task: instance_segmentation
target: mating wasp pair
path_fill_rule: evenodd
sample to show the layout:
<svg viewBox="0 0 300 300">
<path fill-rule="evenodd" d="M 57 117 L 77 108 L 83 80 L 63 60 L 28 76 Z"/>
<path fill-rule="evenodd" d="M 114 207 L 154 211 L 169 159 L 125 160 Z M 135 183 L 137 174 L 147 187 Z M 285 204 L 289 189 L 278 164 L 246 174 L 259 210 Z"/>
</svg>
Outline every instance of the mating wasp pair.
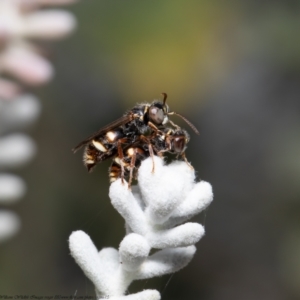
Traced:
<svg viewBox="0 0 300 300">
<path fill-rule="evenodd" d="M 83 161 L 89 172 L 99 163 L 107 159 L 112 158 L 113 160 L 109 170 L 110 181 L 112 182 L 119 178 L 129 180 L 129 188 L 133 178 L 136 178 L 138 168 L 143 160 L 154 155 L 162 156 L 166 152 L 180 156 L 188 163 L 185 157 L 185 151 L 189 138 L 188 133 L 172 122 L 169 118 L 170 115 L 176 115 L 180 117 L 198 134 L 197 130 L 189 121 L 179 114 L 174 112 L 170 112 L 167 103 L 166 105 L 167 93 L 162 93 L 163 97 L 163 101 L 154 101 L 150 104 L 138 104 L 126 113 L 120 118 L 102 128 L 77 145 L 73 150 L 74 153 L 83 146 L 85 146 Z M 174 128 L 170 128 L 165 125 L 169 122 Z M 153 162 L 153 173 L 155 167 Z"/>
</svg>

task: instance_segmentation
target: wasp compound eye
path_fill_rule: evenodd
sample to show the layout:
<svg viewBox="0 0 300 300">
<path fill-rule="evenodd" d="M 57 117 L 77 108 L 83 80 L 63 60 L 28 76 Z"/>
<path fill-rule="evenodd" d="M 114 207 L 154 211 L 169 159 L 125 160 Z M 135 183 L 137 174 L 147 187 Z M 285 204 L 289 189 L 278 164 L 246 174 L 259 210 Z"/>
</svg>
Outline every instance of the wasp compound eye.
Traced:
<svg viewBox="0 0 300 300">
<path fill-rule="evenodd" d="M 154 106 L 149 108 L 149 119 L 154 123 L 158 125 L 162 124 L 164 120 L 165 116 L 164 111 L 160 108 Z"/>
</svg>

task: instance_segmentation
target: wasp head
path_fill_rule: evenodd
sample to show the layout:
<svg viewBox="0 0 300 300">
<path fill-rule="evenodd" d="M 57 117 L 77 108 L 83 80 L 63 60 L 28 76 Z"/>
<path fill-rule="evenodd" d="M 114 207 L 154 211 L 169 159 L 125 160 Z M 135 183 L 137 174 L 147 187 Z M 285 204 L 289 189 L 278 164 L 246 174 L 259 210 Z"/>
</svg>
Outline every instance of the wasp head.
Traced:
<svg viewBox="0 0 300 300">
<path fill-rule="evenodd" d="M 167 123 L 169 119 L 168 118 L 169 108 L 167 104 L 166 103 L 167 95 L 166 93 L 162 93 L 163 97 L 164 95 L 163 102 L 155 101 L 151 104 L 148 110 L 148 117 L 149 121 L 150 121 L 156 125 L 163 125 Z"/>
<path fill-rule="evenodd" d="M 185 130 L 179 129 L 177 130 L 175 130 L 167 136 L 166 141 L 167 144 L 170 152 L 172 153 L 181 154 L 184 152 L 190 139 L 188 134 Z"/>
</svg>

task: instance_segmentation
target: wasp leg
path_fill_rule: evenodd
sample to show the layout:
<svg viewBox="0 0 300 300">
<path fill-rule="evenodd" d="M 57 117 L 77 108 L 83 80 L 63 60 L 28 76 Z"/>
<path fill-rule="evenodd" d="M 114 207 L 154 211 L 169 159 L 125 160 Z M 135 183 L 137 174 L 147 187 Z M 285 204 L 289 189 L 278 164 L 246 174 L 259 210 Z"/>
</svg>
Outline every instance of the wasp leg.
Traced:
<svg viewBox="0 0 300 300">
<path fill-rule="evenodd" d="M 186 159 L 185 153 L 182 153 L 181 156 L 187 164 L 192 170 L 194 170 L 193 166 L 187 161 L 187 157 Z"/>
<path fill-rule="evenodd" d="M 155 167 L 154 156 L 153 148 L 151 144 L 148 145 L 150 155 L 152 160 L 152 175 L 155 171 Z"/>
<path fill-rule="evenodd" d="M 131 159 L 130 166 L 130 172 L 129 176 L 128 189 L 131 189 L 131 185 L 133 177 L 133 171 L 135 167 L 136 161 L 136 148 L 134 148 L 134 151 Z"/>
<path fill-rule="evenodd" d="M 182 129 L 181 128 L 173 122 L 170 120 L 169 119 L 169 123 L 178 130 Z"/>
<path fill-rule="evenodd" d="M 123 155 L 123 151 L 121 146 L 122 142 L 122 140 L 119 140 L 117 146 L 118 152 L 118 156 L 120 160 L 121 174 L 121 181 L 123 185 L 124 183 L 124 175 L 125 171 L 124 169 L 123 160 L 124 156 Z"/>
<path fill-rule="evenodd" d="M 163 134 L 163 132 L 157 128 L 157 126 L 153 124 L 153 123 L 149 121 L 148 124 L 148 126 L 152 128 L 156 133 Z"/>
<path fill-rule="evenodd" d="M 147 143 L 149 151 L 150 156 L 152 160 L 152 171 L 150 172 L 154 173 L 155 172 L 155 168 L 154 155 L 153 147 L 149 139 L 146 137 L 142 135 L 141 134 L 140 139 L 143 141 Z M 161 157 L 162 157 L 162 154 L 159 153 L 158 155 Z"/>
</svg>

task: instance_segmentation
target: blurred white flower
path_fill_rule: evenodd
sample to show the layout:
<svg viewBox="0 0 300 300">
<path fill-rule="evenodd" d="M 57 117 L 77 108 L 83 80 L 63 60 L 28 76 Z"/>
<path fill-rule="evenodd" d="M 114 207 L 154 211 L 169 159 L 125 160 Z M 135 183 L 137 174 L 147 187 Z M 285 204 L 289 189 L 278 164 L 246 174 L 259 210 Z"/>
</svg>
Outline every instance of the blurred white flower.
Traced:
<svg viewBox="0 0 300 300">
<path fill-rule="evenodd" d="M 23 180 L 17 176 L 9 174 L 2 174 L 4 173 L 0 174 L 0 204 L 2 204 L 14 202 L 18 200 L 23 197 L 26 191 L 26 186 Z"/>
<path fill-rule="evenodd" d="M 65 11 L 52 9 L 52 10 L 39 11 L 29 14 L 23 21 L 23 25 L 22 30 L 20 33 L 22 36 L 31 38 L 50 39 L 58 39 L 64 37 L 74 30 L 76 23 L 75 19 L 72 14 Z"/>
<path fill-rule="evenodd" d="M 18 167 L 26 163 L 32 159 L 36 152 L 36 147 L 35 143 L 31 138 L 24 134 L 19 133 L 16 133 L 0 138 L 0 166 L 5 168 L 12 167 Z"/>
<path fill-rule="evenodd" d="M 19 85 L 11 81 L 6 79 L 0 78 L 0 100 L 1 98 L 0 102 L 2 102 L 1 100 L 8 100 L 12 99 L 16 97 L 20 94 L 20 91 L 21 89 Z"/>
<path fill-rule="evenodd" d="M 38 6 L 44 6 L 44 5 L 48 6 L 52 5 L 54 6 L 61 5 L 65 5 L 74 3 L 78 1 L 79 0 L 17 0 L 21 2 L 21 4 L 22 8 L 26 9 Z"/>
<path fill-rule="evenodd" d="M 23 180 L 17 176 L 9 174 L 0 174 L 0 202 L 1 206 L 12 203 L 18 200 L 23 197 L 26 191 L 26 186 Z M 0 240 L 1 242 L 5 241 L 17 233 L 20 227 L 20 222 L 21 224 L 19 217 L 15 213 L 2 209 L 0 212 Z"/>
<path fill-rule="evenodd" d="M 42 49 L 35 45 L 34 40 L 52 40 L 64 37 L 73 31 L 76 25 L 74 16 L 66 11 L 55 9 L 45 10 L 44 6 L 69 4 L 76 1 L 72 0 L 0 0 L 0 74 L 7 74 L 26 84 L 33 85 L 43 84 L 51 79 L 54 73 L 51 63 L 41 55 Z M 18 167 L 29 161 L 36 154 L 36 146 L 32 139 L 23 133 L 11 133 L 12 130 L 23 128 L 36 120 L 40 113 L 40 104 L 34 96 L 22 93 L 22 89 L 19 84 L 0 77 L 0 135 L 0 169 Z M 17 200 L 23 196 L 26 190 L 26 185 L 19 177 L 9 174 L 0 173 L 0 202 L 7 204 Z M 0 211 L 0 241 L 16 233 L 20 225 L 18 217 L 14 213 Z"/>
<path fill-rule="evenodd" d="M 27 84 L 34 85 L 39 85 L 44 83 L 48 81 L 52 78 L 54 71 L 52 65 L 44 58 L 37 53 L 32 46 L 23 42 L 16 42 L 14 43 L 10 43 L 2 53 L 0 53 L 0 72 L 4 72 L 9 74 L 15 77 L 23 82 Z"/>
<path fill-rule="evenodd" d="M 10 131 L 17 128 L 22 128 L 36 120 L 40 113 L 40 103 L 34 96 L 28 95 L 19 95 L 21 96 L 13 100 L 6 101 L 0 100 L 0 134 Z M 31 138 L 24 134 L 11 133 L 5 136 L 0 136 L 0 170 L 8 168 L 17 167 L 31 160 L 36 152 L 36 148 L 35 144 Z M 23 197 L 26 191 L 26 185 L 22 179 L 14 175 L 6 173 L 0 173 L 0 204 L 10 204 L 18 200 Z M 0 241 L 5 240 L 14 235 L 20 229 L 20 220 L 14 213 L 6 211 L 0 211 Z"/>
<path fill-rule="evenodd" d="M 124 296 L 129 285 L 134 280 L 145 279 L 175 272 L 186 266 L 192 259 L 196 250 L 194 244 L 199 241 L 204 234 L 204 227 L 197 223 L 183 223 L 206 208 L 213 199 L 212 187 L 209 183 L 202 181 L 195 183 L 195 172 L 184 162 L 176 161 L 166 166 L 161 158 L 154 156 L 155 172 L 152 174 L 153 160 L 149 158 L 142 162 L 138 175 L 138 186 L 131 191 L 126 183 L 122 184 L 121 178 L 111 184 L 109 195 L 114 208 L 122 215 L 126 223 L 127 234 L 121 243 L 118 251 L 113 248 L 104 248 L 99 253 L 88 235 L 81 231 L 72 232 L 69 241 L 71 253 L 75 260 L 95 286 L 97 297 L 103 299 L 160 299 L 159 292 L 151 290 L 145 291 L 138 294 Z M 151 248 L 162 249 L 149 256 Z"/>
<path fill-rule="evenodd" d="M 26 126 L 35 120 L 39 116 L 40 110 L 40 105 L 37 99 L 30 95 L 22 95 L 14 100 L 4 101 L 0 99 L 0 135 L 9 132 L 14 129 Z M 26 135 L 21 133 L 10 133 L 0 137 L 0 170 L 10 168 L 19 167 L 31 160 L 36 152 L 36 146 L 34 141 Z M 26 191 L 26 185 L 22 179 L 15 175 L 4 173 L 0 173 L 0 204 L 10 204 L 18 200 L 23 197 Z M 1 210 L 0 213 L 0 241 L 2 242 L 15 234 L 20 229 L 20 220 L 14 213 Z"/>
<path fill-rule="evenodd" d="M 20 227 L 20 220 L 18 216 L 14 213 L 3 210 L 1 210 L 0 213 L 0 241 L 4 241 L 16 234 L 18 231 Z"/>
<path fill-rule="evenodd" d="M 76 21 L 72 14 L 62 10 L 46 10 L 38 11 L 31 9 L 23 9 L 36 5 L 55 4 L 63 4 L 70 1 L 59 1 L 51 0 L 53 1 L 23 0 L 0 0 L 0 37 L 2 40 L 23 39 L 29 38 L 52 39 L 61 38 L 73 31 L 76 25 Z"/>
<path fill-rule="evenodd" d="M 36 121 L 40 114 L 41 109 L 41 105 L 39 101 L 35 96 L 28 94 L 23 94 L 16 98 L 12 101 L 0 101 L 0 134 L 13 129 L 17 129 L 26 127 Z"/>
<path fill-rule="evenodd" d="M 38 11 L 31 9 L 24 9 L 24 7 L 46 4 L 48 3 L 44 1 L 24 0 L 0 0 L 0 43 L 2 47 L 0 54 L 0 73 L 8 73 L 16 77 L 27 84 L 36 85 L 44 83 L 50 80 L 53 75 L 53 69 L 50 63 L 39 54 L 39 49 L 26 41 L 27 38 L 42 39 L 56 39 L 61 38 L 72 32 L 76 25 L 76 21 L 72 14 L 61 10 L 46 10 Z"/>
</svg>

